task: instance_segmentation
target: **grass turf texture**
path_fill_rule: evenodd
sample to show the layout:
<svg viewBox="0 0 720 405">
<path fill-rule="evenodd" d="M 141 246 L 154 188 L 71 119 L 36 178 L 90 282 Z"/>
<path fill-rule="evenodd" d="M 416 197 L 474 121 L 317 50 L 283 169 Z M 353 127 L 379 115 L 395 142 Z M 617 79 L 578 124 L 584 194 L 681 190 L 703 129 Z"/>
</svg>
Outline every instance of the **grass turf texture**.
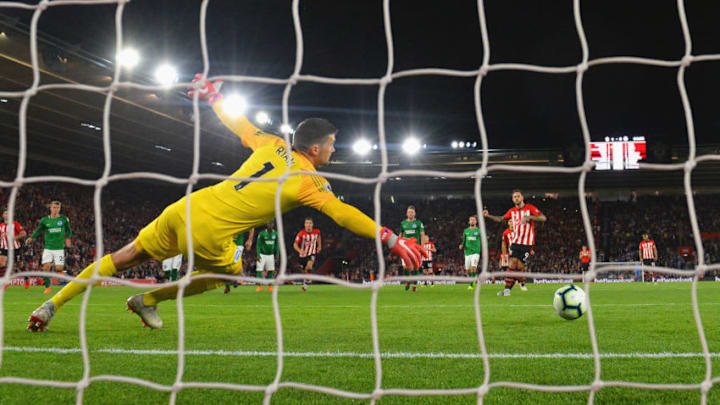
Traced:
<svg viewBox="0 0 720 405">
<path fill-rule="evenodd" d="M 483 374 L 481 358 L 421 358 L 420 353 L 479 353 L 472 292 L 460 285 L 418 289 L 416 293 L 404 291 L 404 286 L 386 286 L 380 292 L 377 305 L 381 352 L 404 353 L 408 356 L 383 358 L 383 388 L 467 388 L 481 385 Z M 590 290 L 600 353 L 698 353 L 702 350 L 693 318 L 689 283 L 647 284 L 595 284 Z M 160 312 L 166 326 L 160 330 L 143 329 L 137 316 L 124 311 L 125 299 L 137 291 L 124 287 L 94 288 L 87 311 L 87 339 L 90 352 L 90 376 L 113 374 L 140 378 L 167 385 L 174 384 L 177 370 L 176 354 L 135 354 L 129 350 L 173 351 L 177 346 L 177 313 L 174 300 L 161 304 Z M 483 286 L 480 298 L 484 333 L 489 354 L 592 353 L 586 316 L 571 322 L 558 317 L 551 306 L 556 285 L 530 285 L 528 293 L 514 289 L 511 297 L 496 297 L 499 286 Z M 340 353 L 344 352 L 371 354 L 370 292 L 337 287 L 312 285 L 306 294 L 297 286 L 281 286 L 279 296 L 286 352 Z M 277 347 L 270 293 L 241 286 L 225 296 L 221 289 L 185 299 L 186 350 L 274 352 Z M 40 288 L 11 287 L 4 293 L 4 347 L 79 348 L 78 321 L 82 296 L 76 298 L 58 313 L 45 334 L 32 334 L 24 330 L 29 313 L 47 298 Z M 318 357 L 285 357 L 282 381 L 300 382 L 365 393 L 373 392 L 375 377 L 373 357 Z M 532 358 L 490 358 L 491 382 L 513 381 L 547 385 L 591 384 L 594 374 L 592 358 Z M 273 381 L 277 366 L 275 355 L 227 355 L 217 354 L 187 354 L 183 382 L 225 382 L 264 385 Z M 603 358 L 602 380 L 660 383 L 698 383 L 704 379 L 705 365 L 702 357 L 648 358 Z M 77 382 L 83 374 L 81 354 L 4 350 L 0 375 Z M 150 403 L 168 403 L 169 393 L 134 385 L 114 382 L 93 382 L 84 393 L 84 404 Z M 656 391 L 607 387 L 596 394 L 595 404 L 698 404 L 700 391 Z M 75 389 L 45 388 L 16 384 L 0 384 L 0 404 L 75 404 Z M 588 393 L 545 393 L 509 388 L 493 388 L 486 397 L 484 404 L 587 404 Z M 699 306 L 710 351 L 720 353 L 720 284 L 705 281 L 698 286 Z M 213 403 L 262 403 L 263 393 L 187 388 L 178 393 L 178 404 Z M 280 389 L 273 397 L 274 404 L 352 404 L 369 402 L 292 389 Z M 384 397 L 379 404 L 476 404 L 475 395 L 459 396 Z M 720 386 L 711 389 L 708 404 L 720 404 Z M 713 357 L 713 377 L 720 375 L 718 359 Z M 124 353 L 110 353 L 102 349 L 125 349 Z"/>
</svg>

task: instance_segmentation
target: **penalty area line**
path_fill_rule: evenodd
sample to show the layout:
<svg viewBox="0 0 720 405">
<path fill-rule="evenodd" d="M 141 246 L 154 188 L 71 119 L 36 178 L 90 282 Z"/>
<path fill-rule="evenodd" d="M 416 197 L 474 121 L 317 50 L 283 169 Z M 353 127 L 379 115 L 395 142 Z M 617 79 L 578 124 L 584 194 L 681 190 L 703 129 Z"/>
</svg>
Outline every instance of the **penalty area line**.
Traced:
<svg viewBox="0 0 720 405">
<path fill-rule="evenodd" d="M 494 359 L 593 359 L 593 354 L 589 353 L 490 353 L 487 358 Z M 654 353 L 633 352 L 629 353 L 600 353 L 600 358 L 628 358 L 632 359 L 643 358 L 696 358 L 703 357 L 703 353 L 697 352 L 658 352 Z M 482 359 L 482 355 L 478 353 L 447 353 L 439 352 L 435 353 L 421 352 L 384 352 L 379 355 L 383 358 L 449 358 Z M 277 351 L 236 351 L 214 350 L 186 350 L 185 355 L 214 356 L 261 357 L 277 357 Z M 283 357 L 352 358 L 374 358 L 374 353 L 348 352 L 284 352 Z M 90 350 L 95 353 L 143 355 L 177 355 L 177 350 L 134 349 L 112 348 Z M 7 346 L 2 348 L 6 352 L 46 353 L 69 354 L 81 353 L 80 348 L 54 348 L 22 347 Z M 710 353 L 710 357 L 720 357 L 720 353 Z"/>
</svg>

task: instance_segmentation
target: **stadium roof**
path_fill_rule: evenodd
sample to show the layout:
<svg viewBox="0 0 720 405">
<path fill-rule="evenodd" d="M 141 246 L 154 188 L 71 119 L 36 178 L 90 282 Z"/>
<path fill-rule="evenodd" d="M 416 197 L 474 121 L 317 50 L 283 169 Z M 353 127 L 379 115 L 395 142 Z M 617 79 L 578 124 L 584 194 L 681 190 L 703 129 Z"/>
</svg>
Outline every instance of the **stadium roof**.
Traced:
<svg viewBox="0 0 720 405">
<path fill-rule="evenodd" d="M 574 92 L 575 74 L 555 75 L 521 72 L 490 72 L 482 88 L 485 123 L 494 161 L 561 165 L 568 146 L 581 144 Z M 676 69 L 629 65 L 593 67 L 585 76 L 584 91 L 592 138 L 628 134 L 645 136 L 652 146 L 671 147 L 679 160 L 687 146 L 685 122 L 675 81 Z M 477 165 L 477 153 L 452 151 L 452 140 L 479 140 L 472 91 L 473 78 L 416 77 L 395 80 L 389 85 L 386 100 L 388 142 L 395 149 L 407 134 L 416 133 L 429 148 L 415 160 L 392 159 L 396 166 L 443 170 L 473 170 Z M 111 106 L 112 172 L 157 171 L 182 177 L 189 175 L 192 162 L 192 107 L 180 91 L 118 91 Z M 294 67 L 295 41 L 289 3 L 250 1 L 237 4 L 210 2 L 207 19 L 211 75 L 236 74 L 287 78 Z M 300 2 L 305 48 L 303 73 L 341 77 L 380 77 L 387 66 L 381 2 Z M 73 90 L 51 90 L 32 96 L 28 111 L 28 152 L 31 174 L 34 161 L 51 162 L 95 178 L 103 164 L 101 131 L 104 94 Z M 114 69 L 114 6 L 51 6 L 40 18 L 41 83 L 109 84 Z M 396 71 L 429 66 L 475 70 L 483 56 L 475 2 L 457 3 L 452 7 L 394 1 L 391 5 Z M 561 66 L 577 64 L 581 53 L 572 17 L 572 2 L 486 2 L 492 63 L 509 62 Z M 674 3 L 636 2 L 617 7 L 605 3 L 583 2 L 583 18 L 592 58 L 615 55 L 633 55 L 673 60 L 681 57 L 685 49 Z M 144 61 L 124 79 L 150 84 L 152 67 L 163 60 L 177 64 L 183 82 L 202 69 L 198 38 L 199 3 L 194 1 L 128 2 L 124 16 L 124 42 L 139 48 Z M 311 115 L 328 117 L 340 127 L 339 153 L 330 169 L 361 175 L 376 175 L 377 166 L 360 162 L 348 152 L 356 136 L 377 137 L 377 86 L 337 86 L 301 83 L 291 90 L 290 123 Z M 4 37 L 0 38 L 0 89 L 20 91 L 31 83 L 27 34 L 31 13 L 3 7 L 0 14 Z M 714 153 L 718 123 L 714 99 L 720 81 L 717 62 L 704 62 L 691 65 L 685 78 L 694 111 L 698 142 Z M 205 110 L 201 118 L 202 138 L 200 172 L 230 173 L 249 152 Z M 717 20 L 720 4 L 696 2 L 686 5 L 695 54 L 719 52 Z M 266 110 L 278 120 L 282 86 L 227 83 L 225 89 L 241 90 L 251 101 L 253 110 Z M 10 156 L 17 154 L 18 99 L 0 103 L 0 155 Z M 618 179 L 616 174 L 592 174 L 599 186 L 652 187 L 667 185 L 660 174 L 635 173 Z M 703 164 L 694 177 L 701 184 L 708 167 L 707 186 L 712 186 L 714 166 Z M 472 188 L 472 181 L 444 181 L 445 188 Z M 549 176 L 524 176 L 531 187 Z M 524 182 L 515 174 L 497 175 L 515 184 Z M 554 185 L 573 188 L 574 180 Z"/>
</svg>

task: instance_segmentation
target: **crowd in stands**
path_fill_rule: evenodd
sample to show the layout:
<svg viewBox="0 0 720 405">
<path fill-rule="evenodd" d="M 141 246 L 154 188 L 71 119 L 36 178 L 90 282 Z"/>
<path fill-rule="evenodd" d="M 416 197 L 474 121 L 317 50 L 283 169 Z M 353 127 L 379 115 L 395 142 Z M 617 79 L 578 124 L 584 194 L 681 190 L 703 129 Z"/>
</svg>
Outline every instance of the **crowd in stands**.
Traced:
<svg viewBox="0 0 720 405">
<path fill-rule="evenodd" d="M 694 243 L 685 196 L 632 196 L 626 201 L 601 201 L 590 198 L 586 199 L 599 262 L 630 262 L 638 260 L 638 244 L 643 233 L 647 232 L 657 245 L 660 265 L 680 269 L 691 269 L 695 266 Z M 66 250 L 66 270 L 75 275 L 94 259 L 96 253 L 95 218 L 93 202 L 94 188 L 62 183 L 25 184 L 18 192 L 16 218 L 31 234 L 40 219 L 49 214 L 48 203 L 54 199 L 62 202 L 61 214 L 68 216 L 73 231 L 72 246 Z M 475 200 L 426 198 L 422 200 L 399 199 L 393 202 L 383 201 L 382 223 L 398 232 L 408 204 L 415 205 L 418 219 L 424 223 L 425 232 L 437 247 L 434 263 L 437 273 L 464 275 L 464 259 L 459 247 L 469 216 L 476 212 Z M 556 198 L 526 195 L 526 202 L 536 205 L 548 218 L 548 222 L 536 224 L 536 244 L 531 261 L 531 271 L 578 273 L 578 251 L 587 241 L 578 198 Z M 285 237 L 289 259 L 287 271 L 297 271 L 297 256 L 292 249 L 292 243 L 306 216 L 312 216 L 323 235 L 324 246 L 315 268 L 330 260 L 327 274 L 352 280 L 367 280 L 379 267 L 374 241 L 361 238 L 339 227 L 319 212 L 306 208 L 301 208 L 284 215 Z M 136 185 L 104 191 L 101 199 L 104 252 L 114 251 L 132 240 L 141 228 L 159 214 L 166 205 L 182 195 L 182 190 L 159 192 L 152 185 Z M 700 232 L 720 232 L 720 210 L 713 195 L 696 195 L 695 202 Z M 497 259 L 504 224 L 486 220 L 490 271 L 498 271 Z M 43 243 L 37 241 L 22 251 L 18 271 L 39 270 Z M 123 278 L 146 278 L 162 280 L 164 276 L 159 262 L 151 261 L 123 273 Z M 706 263 L 720 263 L 720 238 L 703 240 Z M 485 207 L 494 215 L 503 215 L 511 206 L 509 197 L 484 200 Z M 374 212 L 370 199 L 346 201 L 367 213 Z M 245 254 L 245 268 L 254 276 L 254 245 L 252 251 Z M 399 260 L 390 258 L 385 271 L 390 274 L 400 274 Z M 0 189 L 0 205 L 7 206 L 10 189 Z M 690 254 L 680 252 L 678 247 L 691 247 Z M 382 257 L 388 258 L 386 250 Z"/>
<path fill-rule="evenodd" d="M 653 196 L 632 196 L 626 201 L 602 201 L 592 198 L 585 199 L 599 262 L 639 262 L 638 247 L 643 233 L 648 233 L 658 246 L 658 266 L 689 270 L 695 267 L 695 246 L 685 197 L 681 195 Z M 382 216 L 384 225 L 391 226 L 398 233 L 408 205 L 414 205 L 419 219 L 423 222 L 426 233 L 435 244 L 438 251 L 434 258 L 434 268 L 444 274 L 465 275 L 463 253 L 458 249 L 469 217 L 478 210 L 473 199 L 435 199 L 413 200 L 406 199 L 393 202 L 383 202 Z M 578 253 L 587 240 L 580 209 L 580 201 L 575 197 L 564 198 L 536 197 L 528 194 L 525 201 L 538 207 L 549 219 L 544 223 L 536 223 L 536 240 L 535 253 L 531 258 L 531 270 L 558 273 L 577 273 L 579 269 Z M 368 279 L 370 273 L 377 271 L 378 261 L 374 241 L 360 238 L 340 229 L 328 219 L 320 216 L 319 228 L 324 231 L 339 232 L 343 235 L 344 257 L 356 257 L 339 270 L 350 279 Z M 713 195 L 696 195 L 695 204 L 700 232 L 720 232 L 720 206 L 715 205 Z M 486 224 L 488 237 L 489 271 L 499 271 L 498 256 L 500 249 L 501 237 L 506 225 L 487 220 Z M 703 240 L 706 263 L 720 263 L 720 238 Z M 503 215 L 511 206 L 509 195 L 507 199 L 497 198 L 484 200 L 485 207 L 494 215 Z M 368 214 L 374 212 L 370 200 L 348 201 Z M 395 275 L 400 274 L 397 260 L 387 262 L 386 273 Z M 687 251 L 681 253 L 680 247 L 689 247 Z"/>
<path fill-rule="evenodd" d="M 96 254 L 96 238 L 93 196 L 94 188 L 58 183 L 43 183 L 23 186 L 17 194 L 15 219 L 27 230 L 28 236 L 35 230 L 40 219 L 49 214 L 49 202 L 55 200 L 60 201 L 62 205 L 60 214 L 68 217 L 72 231 L 71 246 L 65 250 L 65 268 L 68 273 L 73 275 L 78 273 L 94 259 Z M 111 252 L 120 248 L 132 240 L 139 230 L 161 212 L 163 206 L 155 197 L 152 201 L 135 198 L 118 198 L 109 192 L 103 192 L 102 200 L 103 252 Z M 17 270 L 21 271 L 26 270 L 39 271 L 43 247 L 41 236 L 35 242 L 22 248 Z M 157 263 L 151 261 L 124 273 L 124 278 L 162 278 L 162 271 Z M 0 205 L 7 207 L 10 190 L 0 188 Z"/>
</svg>

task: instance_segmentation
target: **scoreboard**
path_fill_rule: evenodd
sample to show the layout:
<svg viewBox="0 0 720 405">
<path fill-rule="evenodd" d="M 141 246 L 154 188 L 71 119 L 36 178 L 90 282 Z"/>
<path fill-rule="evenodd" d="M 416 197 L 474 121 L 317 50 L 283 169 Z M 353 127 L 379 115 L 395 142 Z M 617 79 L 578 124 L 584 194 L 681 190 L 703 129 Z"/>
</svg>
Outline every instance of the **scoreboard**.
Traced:
<svg viewBox="0 0 720 405">
<path fill-rule="evenodd" d="M 645 138 L 641 136 L 630 138 L 626 136 L 624 137 L 606 137 L 604 142 L 591 142 L 591 160 L 596 162 L 595 170 L 614 170 L 639 169 L 639 162 L 647 158 L 647 150 Z"/>
</svg>

